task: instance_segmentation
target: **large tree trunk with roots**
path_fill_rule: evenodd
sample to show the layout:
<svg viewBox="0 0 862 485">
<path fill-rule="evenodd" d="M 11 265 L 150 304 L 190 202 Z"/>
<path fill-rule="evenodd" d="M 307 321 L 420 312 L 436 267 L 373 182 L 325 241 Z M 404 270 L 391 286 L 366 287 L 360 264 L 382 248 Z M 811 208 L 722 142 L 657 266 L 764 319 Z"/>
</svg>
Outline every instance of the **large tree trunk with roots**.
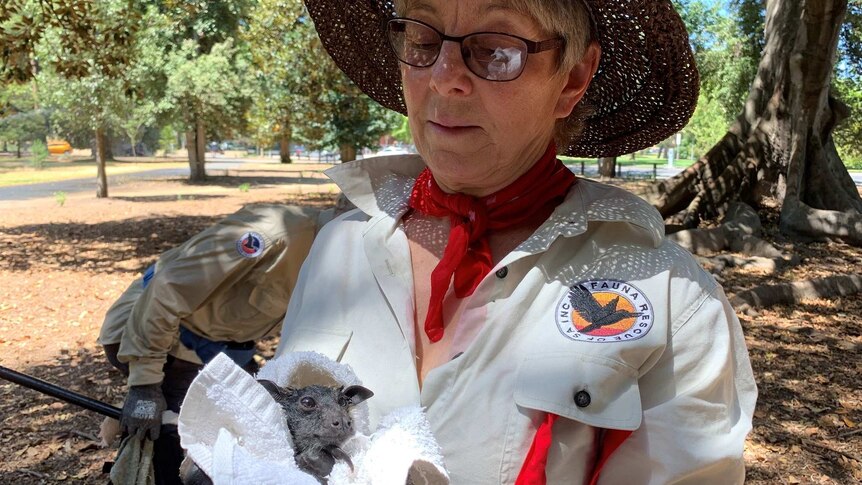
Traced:
<svg viewBox="0 0 862 485">
<path fill-rule="evenodd" d="M 104 198 L 108 197 L 108 187 L 106 173 L 106 161 L 108 157 L 107 150 L 108 140 L 104 128 L 99 127 L 95 131 L 95 148 L 97 171 L 97 198 Z"/>
<path fill-rule="evenodd" d="M 194 115 L 193 129 L 186 132 L 186 143 L 190 168 L 190 182 L 202 182 L 206 180 L 205 163 L 206 135 L 204 123 L 202 117 L 196 113 Z"/>
<path fill-rule="evenodd" d="M 830 83 L 835 60 L 839 33 L 847 8 L 847 0 L 768 0 L 766 16 L 766 44 L 755 80 L 743 111 L 719 143 L 693 165 L 678 175 L 654 187 L 649 198 L 671 225 L 694 229 L 703 220 L 724 216 L 733 202 L 740 201 L 756 207 L 772 206 L 781 208 L 780 225 L 782 232 L 795 237 L 840 239 L 855 245 L 862 245 L 862 199 L 836 151 L 831 134 L 834 126 L 848 115 L 847 107 L 830 94 Z"/>
</svg>

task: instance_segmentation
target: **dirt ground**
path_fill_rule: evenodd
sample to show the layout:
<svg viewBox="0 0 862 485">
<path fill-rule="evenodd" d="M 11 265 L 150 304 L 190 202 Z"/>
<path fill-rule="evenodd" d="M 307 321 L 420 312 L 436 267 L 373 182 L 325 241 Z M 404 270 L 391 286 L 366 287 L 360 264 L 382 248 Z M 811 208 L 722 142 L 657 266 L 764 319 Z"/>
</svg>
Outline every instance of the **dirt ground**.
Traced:
<svg viewBox="0 0 862 485">
<path fill-rule="evenodd" d="M 257 202 L 331 205 L 336 191 L 318 180 L 288 192 L 278 174 L 240 173 L 230 177 L 216 177 L 207 184 L 191 186 L 180 180 L 168 179 L 131 182 L 111 189 L 111 199 L 98 200 L 90 193 L 68 195 L 62 206 L 53 198 L 19 202 L 0 202 L 0 364 L 120 407 L 125 385 L 119 374 L 109 368 L 95 342 L 104 313 L 121 292 L 161 253 L 244 205 Z M 850 297 L 809 301 L 799 305 L 761 310 L 754 316 L 741 316 L 760 391 L 754 426 L 745 448 L 749 484 L 845 484 L 862 482 L 862 306 L 862 296 Z M 102 464 L 113 459 L 115 447 L 100 448 L 96 437 L 102 417 L 0 379 L 0 484 L 107 483 Z M 801 258 L 801 264 L 774 276 L 734 268 L 720 275 L 729 294 L 763 283 L 862 272 L 862 250 L 839 243 L 790 243 L 776 233 L 773 219 L 764 221 L 768 240 Z M 260 346 L 263 356 L 271 356 L 272 340 Z"/>
</svg>

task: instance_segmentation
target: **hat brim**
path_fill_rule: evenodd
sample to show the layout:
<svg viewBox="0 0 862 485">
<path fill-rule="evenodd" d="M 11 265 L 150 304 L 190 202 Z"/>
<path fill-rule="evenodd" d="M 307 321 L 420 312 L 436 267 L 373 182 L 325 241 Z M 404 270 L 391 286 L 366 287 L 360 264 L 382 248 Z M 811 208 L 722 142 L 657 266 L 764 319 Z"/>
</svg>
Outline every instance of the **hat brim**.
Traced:
<svg viewBox="0 0 862 485">
<path fill-rule="evenodd" d="M 602 48 L 602 57 L 598 71 L 582 101 L 591 107 L 591 114 L 584 120 L 568 119 L 567 123 L 583 124 L 580 134 L 569 146 L 564 154 L 579 157 L 610 157 L 634 152 L 654 145 L 682 129 L 693 114 L 699 93 L 699 77 L 684 24 L 669 0 L 584 0 L 593 20 L 594 35 Z M 337 65 L 362 91 L 385 107 L 406 115 L 407 111 L 403 96 L 399 64 L 388 44 L 383 27 L 384 21 L 395 16 L 392 0 L 306 0 L 307 7 L 324 46 Z"/>
</svg>

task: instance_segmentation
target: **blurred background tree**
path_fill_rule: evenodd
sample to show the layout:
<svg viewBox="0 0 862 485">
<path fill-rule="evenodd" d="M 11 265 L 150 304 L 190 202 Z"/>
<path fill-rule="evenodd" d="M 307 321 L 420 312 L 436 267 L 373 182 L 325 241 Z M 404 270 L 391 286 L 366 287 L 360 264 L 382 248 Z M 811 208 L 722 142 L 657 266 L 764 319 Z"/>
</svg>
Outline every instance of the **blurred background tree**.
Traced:
<svg viewBox="0 0 862 485">
<path fill-rule="evenodd" d="M 120 147 L 122 154 L 139 155 L 139 147 L 152 154 L 156 149 L 187 149 L 192 181 L 204 179 L 208 144 L 232 140 L 279 151 L 282 162 L 289 163 L 295 147 L 324 151 L 338 151 L 345 162 L 366 148 L 376 149 L 386 134 L 401 143 L 412 143 L 405 118 L 386 111 L 358 91 L 333 64 L 321 46 L 302 0 L 14 0 L 0 3 L 0 148 L 20 154 L 21 146 L 51 137 L 70 139 L 76 146 L 92 146 L 99 168 L 99 195 L 108 195 L 103 163 L 111 157 L 111 147 Z M 681 147 L 670 141 L 662 145 L 689 159 L 698 159 L 717 143 L 740 113 L 748 95 L 764 45 L 764 0 L 674 0 L 688 27 L 702 78 L 700 105 L 682 135 Z M 862 0 L 850 0 L 839 43 L 833 86 L 834 95 L 848 106 L 849 117 L 836 127 L 833 138 L 846 166 L 862 168 Z"/>
</svg>

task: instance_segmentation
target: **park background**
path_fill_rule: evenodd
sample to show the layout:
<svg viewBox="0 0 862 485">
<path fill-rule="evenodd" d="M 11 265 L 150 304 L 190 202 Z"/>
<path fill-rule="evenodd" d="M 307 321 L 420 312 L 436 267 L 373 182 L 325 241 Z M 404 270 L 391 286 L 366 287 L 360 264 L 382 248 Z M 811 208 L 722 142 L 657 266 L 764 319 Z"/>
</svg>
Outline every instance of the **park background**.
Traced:
<svg viewBox="0 0 862 485">
<path fill-rule="evenodd" d="M 331 164 L 372 155 L 413 151 L 405 117 L 388 111 L 366 97 L 331 63 L 300 0 L 223 1 L 13 0 L 0 4 L 0 359 L 0 363 L 118 406 L 125 392 L 123 379 L 108 370 L 95 341 L 106 308 L 158 255 L 244 205 L 259 202 L 330 206 L 339 192 L 321 172 Z M 750 483 L 854 483 L 862 480 L 862 322 L 859 204 L 826 214 L 858 231 L 803 236 L 782 226 L 782 199 L 773 194 L 758 200 L 755 234 L 727 233 L 722 222 L 730 213 L 712 200 L 712 210 L 674 219 L 668 208 L 669 224 L 695 242 L 720 239 L 721 245 L 688 245 L 736 301 L 761 393 L 745 455 Z M 728 135 L 753 113 L 763 118 L 755 90 L 780 83 L 769 76 L 783 72 L 781 37 L 828 61 L 828 81 L 821 91 L 836 122 L 823 131 L 826 144 L 852 181 L 857 199 L 862 181 L 862 13 L 861 1 L 745 0 L 675 0 L 686 23 L 701 76 L 698 110 L 680 133 L 647 150 L 610 159 L 564 159 L 580 175 L 599 177 L 657 202 L 690 173 L 707 189 L 726 186 L 713 165 Z M 100 464 L 111 459 L 116 448 L 99 446 L 99 416 L 0 381 L 0 483 L 105 483 Z M 803 25 L 818 13 L 834 26 L 806 40 L 780 21 Z M 797 78 L 785 90 L 792 105 L 792 90 L 812 87 Z M 787 107 L 784 118 L 805 119 L 801 112 Z M 259 347 L 262 356 L 270 356 L 274 340 Z M 756 250 L 737 243 L 754 235 Z"/>
</svg>

